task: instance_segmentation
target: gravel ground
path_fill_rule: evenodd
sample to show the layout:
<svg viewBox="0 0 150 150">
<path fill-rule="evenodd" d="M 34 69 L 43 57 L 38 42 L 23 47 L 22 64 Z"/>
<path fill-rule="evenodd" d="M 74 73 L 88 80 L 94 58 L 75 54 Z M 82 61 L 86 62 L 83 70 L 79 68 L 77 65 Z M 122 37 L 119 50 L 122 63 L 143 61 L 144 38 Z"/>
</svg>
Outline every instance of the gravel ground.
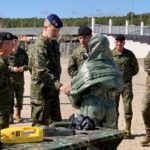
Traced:
<svg viewBox="0 0 150 150">
<path fill-rule="evenodd" d="M 141 113 L 142 100 L 143 98 L 145 87 L 146 74 L 143 69 L 143 60 L 141 59 L 138 60 L 140 68 L 140 72 L 134 77 L 133 82 L 134 99 L 133 100 L 133 112 L 132 131 L 133 136 L 134 134 L 134 139 L 126 140 L 128 139 L 123 140 L 120 145 L 119 144 L 118 150 L 150 150 L 150 146 L 148 147 L 144 147 L 144 148 L 140 146 L 140 141 L 143 137 L 145 133 L 144 126 Z M 24 117 L 24 122 L 19 124 L 15 124 L 11 126 L 21 125 L 25 125 L 32 124 L 28 121 L 30 121 L 30 115 L 31 111 L 30 104 L 30 97 L 29 99 L 30 93 L 30 74 L 31 73 L 27 72 L 25 74 L 25 85 L 24 102 L 22 114 L 23 119 Z M 67 96 L 61 93 L 60 95 L 61 105 L 62 116 L 64 119 L 69 117 L 72 114 L 76 112 L 78 112 L 79 111 L 73 108 L 72 107 L 69 102 Z M 61 60 L 62 62 L 62 72 L 61 81 L 64 83 L 69 83 L 70 81 L 70 79 L 66 71 L 67 69 L 68 57 L 66 56 L 62 56 Z M 119 106 L 120 111 L 119 124 L 119 128 L 120 130 L 124 129 L 125 125 L 124 118 L 124 112 L 122 102 L 122 100 L 120 100 L 120 108 Z"/>
</svg>

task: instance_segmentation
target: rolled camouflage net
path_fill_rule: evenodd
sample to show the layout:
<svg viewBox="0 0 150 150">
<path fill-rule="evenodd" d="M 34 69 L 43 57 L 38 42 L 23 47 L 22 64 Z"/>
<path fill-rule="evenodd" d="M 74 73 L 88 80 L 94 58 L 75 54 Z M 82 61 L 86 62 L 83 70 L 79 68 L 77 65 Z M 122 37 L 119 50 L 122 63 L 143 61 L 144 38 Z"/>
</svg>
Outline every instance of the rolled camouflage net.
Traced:
<svg viewBox="0 0 150 150">
<path fill-rule="evenodd" d="M 98 87 L 97 90 L 110 90 L 114 91 L 117 90 L 121 90 L 122 88 L 123 83 L 121 74 L 116 66 L 112 56 L 111 52 L 109 48 L 109 43 L 107 38 L 106 37 L 99 34 L 97 34 L 91 39 L 90 44 L 90 53 L 91 53 L 89 57 L 81 67 L 79 70 L 78 74 L 72 79 L 71 83 L 72 89 L 70 94 L 69 99 L 71 103 L 74 107 L 79 108 L 82 101 L 82 93 L 89 88 L 94 85 L 98 85 L 99 89 Z"/>
</svg>

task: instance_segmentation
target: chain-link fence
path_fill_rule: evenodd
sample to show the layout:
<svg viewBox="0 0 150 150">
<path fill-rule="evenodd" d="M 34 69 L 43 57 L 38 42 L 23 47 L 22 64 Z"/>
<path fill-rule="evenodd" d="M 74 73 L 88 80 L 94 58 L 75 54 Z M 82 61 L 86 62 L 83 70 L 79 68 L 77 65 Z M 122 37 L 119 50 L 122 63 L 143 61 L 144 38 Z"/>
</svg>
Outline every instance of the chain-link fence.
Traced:
<svg viewBox="0 0 150 150">
<path fill-rule="evenodd" d="M 141 35 L 141 29 L 143 32 L 143 36 L 150 36 L 150 26 L 144 26 L 142 30 L 141 27 L 142 26 L 137 26 L 131 25 L 133 26 L 127 26 L 129 27 L 123 26 L 111 26 L 111 34 L 126 34 L 126 31 L 127 30 L 129 31 L 127 31 L 128 33 L 127 34 L 130 35 Z M 110 33 L 109 28 L 110 30 L 110 26 L 108 25 L 104 25 L 96 24 L 95 27 L 95 32 L 98 33 L 104 33 L 108 34 Z"/>
<path fill-rule="evenodd" d="M 79 42 L 70 42 L 68 43 L 60 43 L 60 50 L 61 54 L 67 55 L 65 54 L 71 54 L 73 50 L 79 46 Z"/>
</svg>

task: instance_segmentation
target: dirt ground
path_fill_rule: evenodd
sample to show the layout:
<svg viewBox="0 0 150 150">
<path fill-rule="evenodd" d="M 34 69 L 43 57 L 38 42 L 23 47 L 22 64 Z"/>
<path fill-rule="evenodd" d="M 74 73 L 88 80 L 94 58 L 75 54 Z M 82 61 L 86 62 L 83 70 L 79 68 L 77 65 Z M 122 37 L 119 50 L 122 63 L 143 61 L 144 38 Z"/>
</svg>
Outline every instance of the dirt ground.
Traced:
<svg viewBox="0 0 150 150">
<path fill-rule="evenodd" d="M 134 139 L 127 140 L 127 139 L 122 141 L 118 148 L 118 150 L 150 150 L 150 146 L 148 147 L 144 147 L 144 148 L 140 146 L 140 141 L 143 137 L 145 133 L 144 126 L 141 113 L 142 101 L 144 93 L 145 87 L 146 74 L 143 69 L 143 61 L 144 60 L 140 59 L 137 61 L 139 62 L 140 70 L 138 74 L 138 75 L 135 76 L 133 80 L 133 90 L 134 94 L 133 105 L 133 112 L 132 131 L 133 136 L 134 134 Z M 27 72 L 25 74 L 25 84 L 24 103 L 22 112 L 22 116 L 24 120 L 23 123 L 11 125 L 14 126 L 19 125 L 24 125 L 31 124 L 30 119 L 31 114 L 30 101 L 30 74 L 31 73 Z M 72 114 L 76 112 L 78 112 L 78 110 L 74 109 L 70 104 L 68 99 L 67 96 L 61 93 L 60 95 L 61 107 L 62 116 L 64 119 L 69 117 Z M 62 74 L 61 79 L 62 83 L 66 83 L 68 84 L 70 83 L 70 79 L 67 73 L 68 58 L 67 56 L 63 56 L 61 57 L 62 67 Z M 124 118 L 124 112 L 122 102 L 122 100 L 120 100 L 120 108 L 119 106 L 120 111 L 119 124 L 119 128 L 120 130 L 124 129 L 125 125 Z"/>
</svg>

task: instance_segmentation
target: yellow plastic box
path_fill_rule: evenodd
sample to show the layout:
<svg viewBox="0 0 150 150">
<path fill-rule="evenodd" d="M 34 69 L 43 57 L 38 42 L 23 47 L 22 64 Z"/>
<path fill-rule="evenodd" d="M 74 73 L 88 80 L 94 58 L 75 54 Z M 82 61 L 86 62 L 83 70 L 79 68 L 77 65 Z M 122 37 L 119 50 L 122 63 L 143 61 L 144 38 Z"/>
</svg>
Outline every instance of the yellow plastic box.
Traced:
<svg viewBox="0 0 150 150">
<path fill-rule="evenodd" d="M 20 126 L 22 127 L 17 126 L 16 127 L 12 127 L 3 129 L 0 131 L 1 141 L 3 143 L 10 143 L 14 144 L 19 143 L 34 142 L 38 142 L 43 141 L 44 137 L 43 136 L 43 129 L 39 127 L 25 126 Z"/>
</svg>

